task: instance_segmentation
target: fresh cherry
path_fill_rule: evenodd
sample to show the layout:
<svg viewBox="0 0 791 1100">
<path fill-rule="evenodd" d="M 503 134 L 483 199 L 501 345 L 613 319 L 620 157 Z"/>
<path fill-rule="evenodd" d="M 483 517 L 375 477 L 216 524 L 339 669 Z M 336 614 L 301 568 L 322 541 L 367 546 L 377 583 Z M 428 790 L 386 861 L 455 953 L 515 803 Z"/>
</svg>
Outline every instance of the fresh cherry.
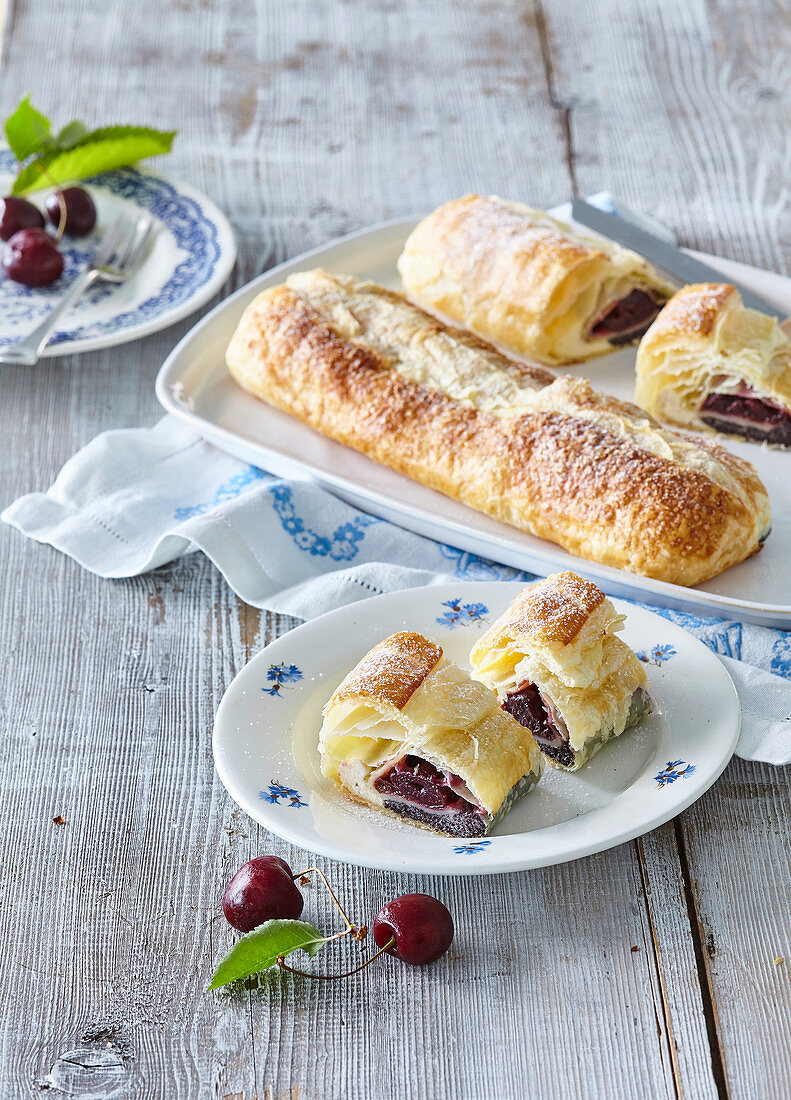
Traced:
<svg viewBox="0 0 791 1100">
<path fill-rule="evenodd" d="M 23 229 L 32 228 L 44 229 L 45 225 L 44 217 L 38 208 L 23 198 L 8 196 L 0 200 L 0 239 L 7 241 L 17 232 Z"/>
<path fill-rule="evenodd" d="M 42 286 L 54 282 L 62 273 L 64 265 L 63 258 L 54 241 L 42 228 L 29 228 L 21 230 L 14 234 L 5 246 L 2 258 L 3 267 L 8 277 L 17 282 L 30 286 Z"/>
<path fill-rule="evenodd" d="M 70 187 L 60 192 L 56 191 L 49 195 L 45 203 L 49 219 L 55 227 L 59 227 L 61 218 L 61 204 L 59 196 L 62 196 L 66 209 L 66 217 L 64 231 L 69 236 L 77 237 L 86 235 L 92 231 L 96 223 L 96 207 L 89 193 L 80 187 Z"/>
<path fill-rule="evenodd" d="M 374 939 L 378 947 L 384 947 L 392 937 L 396 942 L 386 950 L 411 965 L 422 965 L 435 961 L 449 949 L 454 935 L 454 926 L 450 912 L 440 901 L 428 895 L 416 893 L 403 895 L 386 904 L 380 911 L 374 921 L 373 930 Z"/>
<path fill-rule="evenodd" d="M 262 856 L 249 861 L 234 875 L 223 896 L 222 903 L 223 911 L 228 923 L 241 932 L 248 932 L 269 919 L 299 919 L 305 902 L 300 891 L 293 881 L 291 869 L 285 861 L 275 856 Z"/>
</svg>

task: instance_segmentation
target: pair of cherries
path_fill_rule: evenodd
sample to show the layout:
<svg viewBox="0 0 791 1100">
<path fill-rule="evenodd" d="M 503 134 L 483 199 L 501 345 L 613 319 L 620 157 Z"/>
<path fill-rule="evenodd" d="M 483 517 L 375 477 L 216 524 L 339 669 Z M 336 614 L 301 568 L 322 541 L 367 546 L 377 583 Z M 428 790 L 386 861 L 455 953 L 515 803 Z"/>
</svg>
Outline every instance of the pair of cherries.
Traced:
<svg viewBox="0 0 791 1100">
<path fill-rule="evenodd" d="M 44 215 L 35 205 L 20 197 L 7 196 L 0 200 L 0 239 L 7 242 L 2 257 L 3 267 L 7 276 L 17 282 L 30 286 L 43 286 L 54 282 L 63 273 L 64 261 L 56 239 L 46 232 Z M 96 209 L 92 197 L 82 188 L 72 187 L 51 193 L 46 200 L 47 217 L 58 232 L 74 237 L 84 236 L 92 231 L 96 223 Z"/>
<path fill-rule="evenodd" d="M 412 965 L 423 965 L 435 961 L 449 949 L 454 933 L 454 925 L 449 911 L 440 901 L 426 894 L 405 894 L 386 904 L 376 916 L 373 927 L 373 936 L 378 947 Z M 304 899 L 289 865 L 281 857 L 267 855 L 249 861 L 234 875 L 222 899 L 223 913 L 232 927 L 246 933 L 269 919 L 298 919 L 303 911 Z"/>
</svg>

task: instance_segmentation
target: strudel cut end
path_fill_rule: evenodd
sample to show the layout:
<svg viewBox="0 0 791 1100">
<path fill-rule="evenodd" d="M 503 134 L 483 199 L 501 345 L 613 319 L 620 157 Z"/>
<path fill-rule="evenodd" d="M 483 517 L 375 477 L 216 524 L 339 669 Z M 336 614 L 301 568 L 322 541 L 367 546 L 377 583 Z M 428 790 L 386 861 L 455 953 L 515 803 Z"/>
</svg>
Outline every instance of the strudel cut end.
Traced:
<svg viewBox="0 0 791 1100">
<path fill-rule="evenodd" d="M 604 593 L 593 583 L 571 572 L 560 572 L 523 590 L 474 647 L 471 654 L 473 675 L 495 691 L 503 708 L 532 733 L 540 749 L 554 766 L 571 771 L 578 769 L 609 741 L 640 721 L 652 708 L 645 670 L 635 653 L 617 634 L 624 622 Z"/>
<path fill-rule="evenodd" d="M 420 304 L 447 317 L 486 338 L 550 366 L 588 360 L 640 339 L 674 289 L 644 258 L 612 242 L 582 234 L 543 211 L 494 196 L 468 195 L 444 204 L 418 224 L 407 240 L 397 266 L 407 293 Z"/>
<path fill-rule="evenodd" d="M 339 784 L 348 796 L 368 806 L 438 832 L 460 837 L 485 836 L 513 804 L 539 783 L 544 763 L 534 741 L 520 724 L 501 709 L 493 692 L 445 658 L 440 647 L 418 633 L 402 632 L 390 636 L 367 653 L 339 685 L 325 707 L 319 742 L 322 773 Z"/>
<path fill-rule="evenodd" d="M 791 343 L 774 317 L 744 306 L 739 291 L 729 284 L 697 284 L 684 287 L 672 299 L 641 341 L 636 362 L 636 400 L 657 418 L 671 424 L 784 447 L 791 447 Z"/>
</svg>

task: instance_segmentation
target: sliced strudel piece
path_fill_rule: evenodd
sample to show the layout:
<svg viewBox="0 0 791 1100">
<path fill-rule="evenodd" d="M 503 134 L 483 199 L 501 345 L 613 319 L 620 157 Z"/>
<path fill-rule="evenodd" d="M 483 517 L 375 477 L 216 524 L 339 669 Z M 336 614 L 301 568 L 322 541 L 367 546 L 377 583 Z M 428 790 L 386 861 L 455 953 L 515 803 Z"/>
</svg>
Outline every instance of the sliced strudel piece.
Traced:
<svg viewBox="0 0 791 1100">
<path fill-rule="evenodd" d="M 640 256 L 609 241 L 588 237 L 540 210 L 499 198 L 471 194 L 443 205 L 418 224 L 406 242 L 397 265 L 406 291 L 421 305 L 446 316 L 478 334 L 550 366 L 593 358 L 611 352 L 615 346 L 637 342 L 675 289 Z"/>
<path fill-rule="evenodd" d="M 561 572 L 525 589 L 471 650 L 472 674 L 497 692 L 503 708 L 530 730 L 542 751 L 554 766 L 573 771 L 582 766 L 602 745 L 636 723 L 652 709 L 644 668 L 633 651 L 616 634 L 625 620 L 596 585 L 570 572 Z"/>
<path fill-rule="evenodd" d="M 688 285 L 676 294 L 643 338 L 637 356 L 636 401 L 659 419 L 674 424 L 701 430 L 711 429 L 725 434 L 781 446 L 791 446 L 791 343 L 774 318 L 744 306 L 739 291 L 727 284 Z"/>
<path fill-rule="evenodd" d="M 544 764 L 534 742 L 518 722 L 500 709 L 494 693 L 445 658 L 442 649 L 418 633 L 403 632 L 392 635 L 371 650 L 346 677 L 326 704 L 319 744 L 323 774 L 336 781 L 351 798 L 433 830 L 461 837 L 484 836 L 515 802 L 537 785 Z"/>
</svg>

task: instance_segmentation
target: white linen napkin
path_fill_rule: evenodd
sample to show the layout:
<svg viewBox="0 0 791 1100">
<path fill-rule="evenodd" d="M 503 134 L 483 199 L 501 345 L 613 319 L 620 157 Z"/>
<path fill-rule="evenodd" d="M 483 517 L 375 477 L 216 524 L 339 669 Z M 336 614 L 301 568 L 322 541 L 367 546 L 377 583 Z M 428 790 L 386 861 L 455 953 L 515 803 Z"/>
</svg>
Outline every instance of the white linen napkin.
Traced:
<svg viewBox="0 0 791 1100">
<path fill-rule="evenodd" d="M 533 579 L 533 575 L 427 539 L 360 512 L 311 482 L 280 480 L 217 450 L 176 419 L 166 415 L 154 428 L 104 432 L 69 460 L 48 492 L 25 495 L 6 509 L 1 518 L 32 539 L 53 545 L 99 576 L 117 578 L 142 574 L 186 553 L 201 549 L 217 566 L 233 589 L 250 604 L 304 618 L 380 593 L 413 586 L 465 580 Z M 736 685 L 743 707 L 742 730 L 737 751 L 740 756 L 782 765 L 791 759 L 791 634 L 728 620 L 708 619 L 662 608 L 651 609 L 689 630 L 722 657 Z"/>
<path fill-rule="evenodd" d="M 213 447 L 176 419 L 167 415 L 153 428 L 103 432 L 67 462 L 48 492 L 25 495 L 8 507 L 0 517 L 29 537 L 57 548 L 100 577 L 117 578 L 142 574 L 186 553 L 203 550 L 242 599 L 258 607 L 307 618 L 372 595 L 408 587 L 464 580 L 533 579 L 533 575 L 427 539 L 359 511 L 311 482 L 276 478 Z M 737 754 L 745 758 L 777 764 L 791 763 L 791 634 L 729 620 L 709 619 L 656 607 L 655 612 L 686 628 L 721 656 L 737 687 L 744 710 Z M 608 196 L 595 196 L 602 204 L 613 202 Z"/>
</svg>

